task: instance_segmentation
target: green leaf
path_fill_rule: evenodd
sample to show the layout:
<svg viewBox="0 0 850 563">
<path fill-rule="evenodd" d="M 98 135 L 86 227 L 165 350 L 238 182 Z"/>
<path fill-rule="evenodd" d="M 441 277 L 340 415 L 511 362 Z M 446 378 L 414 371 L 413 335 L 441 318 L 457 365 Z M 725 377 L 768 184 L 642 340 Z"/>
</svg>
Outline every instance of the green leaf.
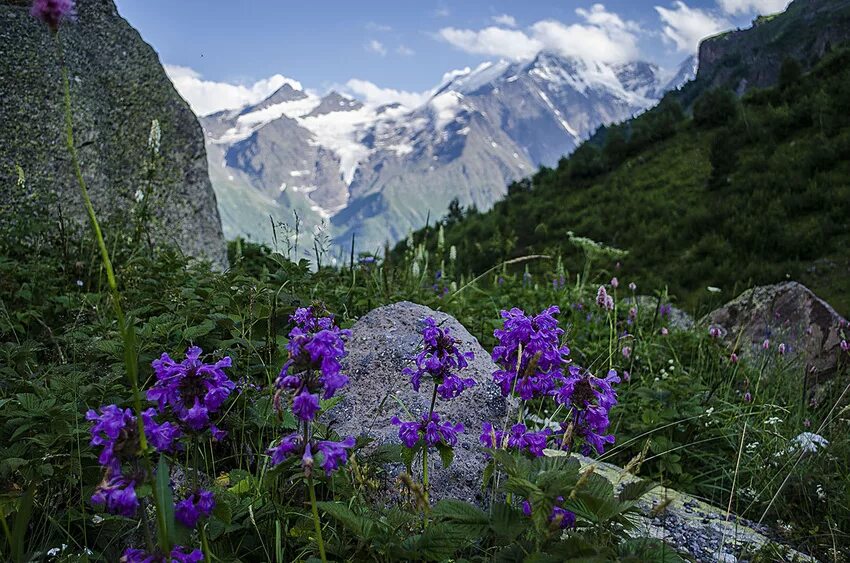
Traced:
<svg viewBox="0 0 850 563">
<path fill-rule="evenodd" d="M 170 472 L 168 464 L 164 456 L 160 456 L 156 472 L 155 488 L 158 507 L 163 513 L 166 527 L 167 538 L 160 538 L 159 542 L 162 547 L 165 543 L 169 546 L 174 545 L 177 540 L 173 493 L 170 484 Z"/>
<path fill-rule="evenodd" d="M 528 522 L 520 511 L 505 503 L 495 503 L 492 508 L 492 514 L 490 522 L 491 529 L 498 537 L 503 538 L 509 542 L 517 538 L 528 527 Z"/>
<path fill-rule="evenodd" d="M 454 456 L 454 452 L 453 448 L 447 445 L 442 443 L 438 443 L 436 447 L 439 453 L 444 469 L 449 467 L 451 464 Z"/>
<path fill-rule="evenodd" d="M 206 319 L 201 324 L 191 327 L 189 327 L 183 330 L 182 336 L 184 340 L 192 341 L 208 334 L 215 328 L 215 324 L 211 319 Z"/>
<path fill-rule="evenodd" d="M 30 486 L 21 498 L 13 524 L 11 534 L 11 550 L 14 555 L 14 561 L 23 563 L 25 552 L 27 532 L 32 514 L 33 501 L 35 490 L 35 486 Z"/>
<path fill-rule="evenodd" d="M 317 506 L 328 515 L 341 524 L 361 539 L 366 540 L 372 539 L 376 532 L 384 533 L 376 524 L 378 520 L 358 515 L 345 504 L 333 502 L 318 502 Z"/>
<path fill-rule="evenodd" d="M 642 479 L 626 483 L 618 494 L 619 501 L 624 502 L 636 501 L 656 487 L 656 484 L 649 480 L 644 480 Z"/>
<path fill-rule="evenodd" d="M 455 526 L 464 531 L 467 539 L 471 540 L 481 536 L 489 527 L 489 515 L 472 504 L 463 501 L 452 499 L 445 499 L 438 502 L 432 509 L 432 516 L 437 519 L 445 521 Z"/>
</svg>

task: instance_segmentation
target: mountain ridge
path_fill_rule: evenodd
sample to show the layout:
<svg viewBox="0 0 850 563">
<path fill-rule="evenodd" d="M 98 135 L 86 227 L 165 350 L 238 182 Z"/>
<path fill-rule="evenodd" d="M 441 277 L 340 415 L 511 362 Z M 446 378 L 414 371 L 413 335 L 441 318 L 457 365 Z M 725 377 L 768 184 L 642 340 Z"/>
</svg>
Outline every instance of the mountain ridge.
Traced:
<svg viewBox="0 0 850 563">
<path fill-rule="evenodd" d="M 310 233 L 322 229 L 338 248 L 347 248 L 354 236 L 360 249 L 369 251 L 400 239 L 431 217 L 443 215 L 453 199 L 485 210 L 506 193 L 507 184 L 532 172 L 539 165 L 554 165 L 600 125 L 620 121 L 653 106 L 668 88 L 679 86 L 669 80 L 688 75 L 665 73 L 654 64 L 639 61 L 618 65 L 593 64 L 543 51 L 531 60 L 519 62 L 495 61 L 448 74 L 423 104 L 410 108 L 398 104 L 368 105 L 333 90 L 322 97 L 287 84 L 257 104 L 200 118 L 207 135 L 211 174 L 218 192 L 253 190 L 264 197 L 268 204 L 223 210 L 227 236 L 245 235 L 263 241 L 270 241 L 269 219 L 291 223 L 294 212 Z M 222 207 L 239 202 L 238 194 L 222 194 Z"/>
</svg>

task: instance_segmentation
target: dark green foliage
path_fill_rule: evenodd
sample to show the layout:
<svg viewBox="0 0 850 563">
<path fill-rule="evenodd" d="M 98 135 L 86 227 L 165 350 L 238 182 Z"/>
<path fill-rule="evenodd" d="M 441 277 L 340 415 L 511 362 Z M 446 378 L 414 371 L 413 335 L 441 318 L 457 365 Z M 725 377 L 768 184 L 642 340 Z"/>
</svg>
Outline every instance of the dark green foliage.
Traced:
<svg viewBox="0 0 850 563">
<path fill-rule="evenodd" d="M 732 121 L 737 117 L 738 111 L 738 101 L 733 92 L 727 89 L 720 88 L 708 91 L 704 93 L 696 100 L 693 110 L 693 121 L 698 127 L 709 128 L 720 126 Z"/>
<path fill-rule="evenodd" d="M 786 57 L 781 65 L 779 74 L 778 85 L 781 90 L 784 90 L 792 86 L 798 82 L 802 75 L 802 67 L 796 59 L 792 57 Z"/>
<path fill-rule="evenodd" d="M 850 266 L 850 116 L 850 51 L 835 49 L 791 88 L 754 90 L 738 101 L 728 91 L 716 90 L 704 94 L 691 120 L 683 117 L 673 98 L 628 123 L 604 129 L 553 170 L 544 169 L 520 189 L 514 189 L 489 212 L 472 215 L 446 229 L 447 244 L 457 246 L 461 271 L 478 274 L 502 260 L 533 254 L 563 255 L 567 269 L 575 271 L 582 265 L 582 254 L 568 242 L 567 231 L 629 251 L 621 261 L 624 272 L 640 278 L 645 289 L 661 290 L 666 286 L 681 302 L 702 313 L 706 285 L 720 287 L 729 299 L 749 285 L 773 283 L 789 278 L 800 280 L 844 313 L 850 310 L 850 279 L 844 274 Z"/>
</svg>

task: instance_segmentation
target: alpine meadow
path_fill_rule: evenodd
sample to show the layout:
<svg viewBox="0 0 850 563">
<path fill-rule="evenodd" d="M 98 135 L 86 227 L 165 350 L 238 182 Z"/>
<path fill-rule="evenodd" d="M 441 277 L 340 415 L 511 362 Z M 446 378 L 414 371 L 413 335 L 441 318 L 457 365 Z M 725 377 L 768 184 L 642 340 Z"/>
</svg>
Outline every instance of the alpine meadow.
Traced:
<svg viewBox="0 0 850 563">
<path fill-rule="evenodd" d="M 0 560 L 12 562 L 605 562 L 850 562 L 850 97 L 850 0 L 723 0 L 527 3 L 496 1 L 249 3 L 149 0 L 0 0 Z"/>
</svg>

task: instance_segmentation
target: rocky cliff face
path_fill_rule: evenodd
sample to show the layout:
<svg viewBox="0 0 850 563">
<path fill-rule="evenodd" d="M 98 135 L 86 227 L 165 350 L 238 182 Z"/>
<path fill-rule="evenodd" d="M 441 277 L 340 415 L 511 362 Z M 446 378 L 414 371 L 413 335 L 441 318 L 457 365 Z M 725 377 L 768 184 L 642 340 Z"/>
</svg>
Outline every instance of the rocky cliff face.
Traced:
<svg viewBox="0 0 850 563">
<path fill-rule="evenodd" d="M 705 88 L 728 87 L 741 94 L 750 88 L 771 86 L 777 83 L 781 66 L 786 57 L 792 57 L 806 70 L 815 64 L 831 47 L 850 39 L 850 0 L 794 0 L 783 14 L 756 18 L 751 29 L 726 32 L 704 40 L 700 45 L 697 80 Z"/>
<path fill-rule="evenodd" d="M 112 0 L 79 0 L 77 23 L 65 26 L 59 33 L 70 74 L 75 133 L 83 173 L 96 209 L 102 218 L 130 208 L 150 184 L 154 216 L 154 238 L 176 244 L 188 255 L 207 258 L 220 268 L 226 264 L 226 251 L 216 199 L 209 179 L 203 133 L 196 118 L 166 76 L 156 53 L 118 13 Z M 85 220 L 85 213 L 64 144 L 61 77 L 54 41 L 46 27 L 29 16 L 29 2 L 0 0 L 0 124 L 0 195 L 14 183 L 16 165 L 21 167 L 31 190 L 55 191 L 63 215 Z M 148 182 L 150 154 L 148 143 L 153 119 L 159 122 L 161 130 L 160 155 L 152 182 Z"/>
</svg>

